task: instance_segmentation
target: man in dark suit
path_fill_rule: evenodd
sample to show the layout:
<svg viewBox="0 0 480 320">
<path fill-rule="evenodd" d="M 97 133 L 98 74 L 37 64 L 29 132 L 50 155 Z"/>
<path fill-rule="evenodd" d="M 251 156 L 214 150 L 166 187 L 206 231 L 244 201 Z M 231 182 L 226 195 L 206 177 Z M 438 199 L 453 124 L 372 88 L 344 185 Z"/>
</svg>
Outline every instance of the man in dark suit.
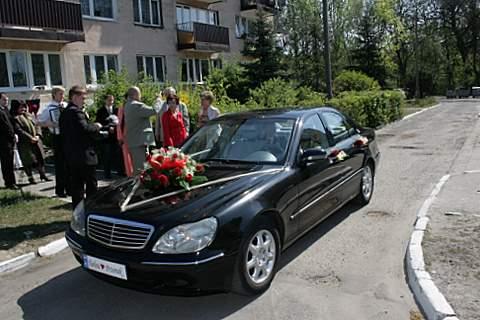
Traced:
<svg viewBox="0 0 480 320">
<path fill-rule="evenodd" d="M 72 204 L 74 209 L 84 198 L 85 188 L 87 197 L 91 196 L 97 191 L 96 166 L 98 161 L 95 149 L 95 137 L 97 136 L 102 125 L 98 123 L 93 124 L 88 122 L 84 109 L 84 102 L 87 93 L 85 89 L 80 86 L 73 86 L 69 92 L 69 103 L 66 109 L 60 116 L 59 122 L 68 170 L 70 177 L 71 184 Z"/>
<path fill-rule="evenodd" d="M 96 116 L 96 122 L 102 124 L 102 130 L 108 135 L 101 141 L 102 153 L 102 157 L 104 168 L 104 175 L 106 179 L 111 179 L 112 164 L 119 174 L 123 176 L 123 164 L 119 160 L 123 159 L 120 153 L 120 147 L 117 138 L 116 128 L 118 124 L 118 109 L 114 104 L 115 100 L 113 95 L 107 95 L 105 101 L 105 105 L 98 110 Z"/>
<path fill-rule="evenodd" d="M 6 94 L 0 92 L 0 158 L 2 173 L 6 188 L 17 189 L 14 171 L 14 156 L 15 134 L 15 124 L 8 109 L 8 98 Z"/>
</svg>

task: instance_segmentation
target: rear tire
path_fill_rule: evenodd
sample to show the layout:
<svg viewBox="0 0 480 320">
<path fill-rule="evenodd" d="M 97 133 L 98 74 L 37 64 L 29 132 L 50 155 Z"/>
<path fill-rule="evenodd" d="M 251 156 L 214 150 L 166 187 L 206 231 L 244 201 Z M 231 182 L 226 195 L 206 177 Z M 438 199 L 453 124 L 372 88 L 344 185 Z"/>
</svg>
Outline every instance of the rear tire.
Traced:
<svg viewBox="0 0 480 320">
<path fill-rule="evenodd" d="M 243 239 L 240 246 L 240 250 L 234 272 L 232 284 L 232 291 L 238 294 L 245 295 L 257 295 L 262 293 L 268 289 L 276 273 L 278 262 L 280 255 L 280 239 L 278 230 L 272 222 L 267 218 L 261 217 L 253 222 L 250 230 Z"/>
<path fill-rule="evenodd" d="M 367 205 L 370 201 L 372 197 L 374 190 L 374 171 L 372 163 L 366 163 L 368 164 L 364 167 L 360 184 L 359 193 L 355 199 L 355 202 L 360 205 L 363 206 Z"/>
</svg>

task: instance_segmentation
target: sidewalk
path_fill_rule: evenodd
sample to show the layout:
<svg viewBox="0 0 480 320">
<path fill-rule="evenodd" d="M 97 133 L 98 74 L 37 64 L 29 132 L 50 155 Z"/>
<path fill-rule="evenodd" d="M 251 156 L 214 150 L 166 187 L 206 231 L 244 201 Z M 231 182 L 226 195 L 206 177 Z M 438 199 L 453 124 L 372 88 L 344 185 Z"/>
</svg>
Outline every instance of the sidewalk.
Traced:
<svg viewBox="0 0 480 320">
<path fill-rule="evenodd" d="M 33 174 L 38 184 L 34 185 L 28 185 L 28 179 L 20 171 L 16 171 L 17 184 L 22 186 L 23 191 L 30 192 L 37 195 L 46 197 L 50 198 L 55 196 L 55 182 L 54 169 L 50 166 L 46 167 L 47 172 L 47 176 L 53 181 L 47 182 L 40 182 L 39 174 Z M 106 180 L 102 179 L 104 173 L 100 170 L 97 170 L 98 187 L 108 186 L 108 185 L 115 180 Z M 69 203 L 71 203 L 71 196 L 66 198 L 57 198 Z M 0 177 L 1 179 L 1 172 Z"/>
<path fill-rule="evenodd" d="M 466 320 L 478 320 L 480 313 L 480 116 L 472 130 L 472 134 L 465 143 L 451 171 L 451 177 L 444 186 L 428 213 L 430 220 L 423 242 L 423 246 L 426 268 L 432 277 L 434 282 L 454 309 L 459 319 Z"/>
</svg>

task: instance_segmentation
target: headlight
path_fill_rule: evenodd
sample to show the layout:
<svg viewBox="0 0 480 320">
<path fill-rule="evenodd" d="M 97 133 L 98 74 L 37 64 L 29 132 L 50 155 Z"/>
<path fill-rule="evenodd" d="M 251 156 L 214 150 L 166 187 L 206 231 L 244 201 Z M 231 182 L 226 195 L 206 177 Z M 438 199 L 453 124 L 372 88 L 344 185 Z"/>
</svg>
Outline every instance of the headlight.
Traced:
<svg viewBox="0 0 480 320">
<path fill-rule="evenodd" d="M 74 231 L 81 236 L 85 236 L 85 210 L 84 201 L 82 200 L 76 207 L 73 212 L 72 219 L 70 225 L 73 231 Z"/>
<path fill-rule="evenodd" d="M 211 244 L 215 236 L 218 224 L 217 219 L 213 217 L 211 217 L 197 222 L 178 226 L 170 230 L 163 235 L 162 235 L 153 248 L 153 253 L 168 254 L 177 254 L 198 252 Z"/>
</svg>

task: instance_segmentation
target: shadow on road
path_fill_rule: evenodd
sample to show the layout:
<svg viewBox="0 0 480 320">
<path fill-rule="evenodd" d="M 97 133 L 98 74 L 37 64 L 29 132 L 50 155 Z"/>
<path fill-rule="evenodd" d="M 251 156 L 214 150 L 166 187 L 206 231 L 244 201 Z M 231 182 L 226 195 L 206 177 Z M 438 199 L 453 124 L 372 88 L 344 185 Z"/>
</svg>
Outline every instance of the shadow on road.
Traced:
<svg viewBox="0 0 480 320">
<path fill-rule="evenodd" d="M 198 297 L 173 297 L 148 294 L 117 287 L 101 281 L 84 271 L 79 267 L 50 280 L 44 284 L 23 295 L 17 302 L 22 309 L 24 319 L 29 320 L 46 319 L 50 320 L 61 319 L 75 320 L 96 319 L 178 319 L 221 319 L 238 311 L 259 297 L 246 297 L 233 294 L 221 294 Z M 323 236 L 353 213 L 358 210 L 358 206 L 348 205 L 317 226 L 284 252 L 279 265 L 280 269 L 286 266 Z"/>
</svg>

